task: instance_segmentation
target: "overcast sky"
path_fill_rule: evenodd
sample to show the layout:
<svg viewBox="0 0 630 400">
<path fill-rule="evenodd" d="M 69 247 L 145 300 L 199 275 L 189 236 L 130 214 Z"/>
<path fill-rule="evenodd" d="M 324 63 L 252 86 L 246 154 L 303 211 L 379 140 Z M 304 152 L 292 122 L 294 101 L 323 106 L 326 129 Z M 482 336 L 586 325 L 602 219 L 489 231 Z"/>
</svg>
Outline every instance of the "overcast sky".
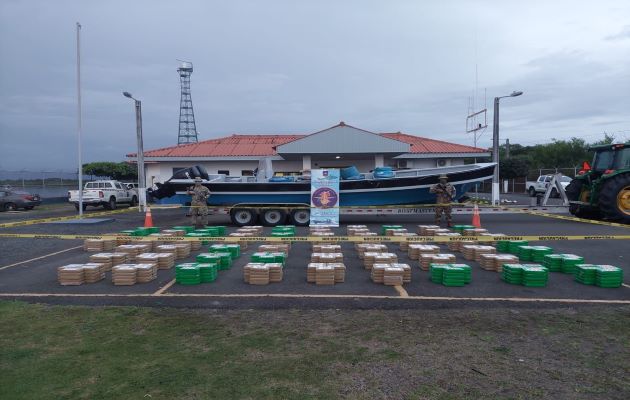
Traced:
<svg viewBox="0 0 630 400">
<path fill-rule="evenodd" d="M 464 133 L 469 97 L 474 94 L 477 64 L 478 109 L 487 105 L 489 129 L 480 137 L 479 146 L 491 145 L 492 98 L 522 89 L 524 96 L 501 100 L 501 136 L 515 143 L 532 144 L 579 135 L 590 141 L 601 139 L 603 131 L 614 133 L 619 140 L 630 139 L 630 1 L 319 1 L 61 1 L 31 1 L 3 0 L 0 4 L 0 169 L 75 169 L 77 157 L 75 21 L 82 24 L 83 161 L 119 161 L 136 148 L 134 105 L 120 93 L 125 90 L 142 100 L 145 150 L 177 144 L 179 105 L 178 59 L 193 60 L 192 95 L 200 141 L 234 133 L 309 133 L 343 122 L 374 132 L 396 131 L 472 145 L 472 135 Z"/>
</svg>

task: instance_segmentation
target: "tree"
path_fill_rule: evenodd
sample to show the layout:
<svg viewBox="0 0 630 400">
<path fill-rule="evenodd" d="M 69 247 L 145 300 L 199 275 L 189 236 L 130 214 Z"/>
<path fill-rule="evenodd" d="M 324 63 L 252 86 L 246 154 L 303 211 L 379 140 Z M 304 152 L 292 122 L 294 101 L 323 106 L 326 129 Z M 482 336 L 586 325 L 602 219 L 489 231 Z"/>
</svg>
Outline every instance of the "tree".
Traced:
<svg viewBox="0 0 630 400">
<path fill-rule="evenodd" d="M 83 165 L 83 171 L 85 174 L 111 178 L 117 180 L 132 180 L 137 179 L 137 171 L 133 166 L 125 162 L 121 162 L 117 163 L 113 162 L 94 162 Z"/>
<path fill-rule="evenodd" d="M 500 179 L 511 179 L 523 177 L 527 176 L 529 169 L 529 163 L 526 157 L 522 156 L 518 156 L 514 157 L 507 158 L 503 159 L 500 159 L 500 168 L 499 166 Z"/>
</svg>

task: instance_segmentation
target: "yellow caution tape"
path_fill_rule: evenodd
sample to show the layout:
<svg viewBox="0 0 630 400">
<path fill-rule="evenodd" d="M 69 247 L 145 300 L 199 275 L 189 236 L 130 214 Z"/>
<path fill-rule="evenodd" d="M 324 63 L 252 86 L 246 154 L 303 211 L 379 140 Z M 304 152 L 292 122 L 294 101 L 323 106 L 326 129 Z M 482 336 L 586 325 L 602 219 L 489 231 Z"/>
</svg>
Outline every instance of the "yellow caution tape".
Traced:
<svg viewBox="0 0 630 400">
<path fill-rule="evenodd" d="M 476 203 L 467 202 L 465 203 L 418 204 L 412 205 L 391 205 L 369 206 L 339 206 L 338 209 L 384 209 L 393 208 L 413 208 L 434 207 L 439 206 L 443 207 L 447 206 L 456 207 L 468 207 L 472 208 Z M 289 209 L 293 210 L 298 208 L 309 209 L 311 205 L 305 204 L 298 204 L 291 206 L 262 206 L 243 204 L 241 205 L 226 206 L 216 205 L 208 205 L 207 207 L 211 209 L 220 208 L 241 209 L 242 208 L 269 209 Z M 159 205 L 155 206 L 150 206 L 151 210 L 169 209 L 188 208 L 198 208 L 204 206 L 168 205 Z M 509 207 L 503 206 L 490 206 L 477 204 L 479 208 L 509 209 Z"/>
<path fill-rule="evenodd" d="M 71 215 L 73 216 L 56 217 L 19 221 L 3 223 L 0 224 L 0 228 L 6 228 L 24 226 L 33 225 L 43 223 L 72 220 L 79 219 L 79 215 Z M 84 213 L 84 218 L 87 217 L 88 218 L 92 217 L 103 216 L 122 213 L 135 210 L 135 208 L 129 208 L 85 214 Z"/>
<path fill-rule="evenodd" d="M 173 237 L 149 236 L 132 236 L 111 234 L 101 235 L 85 235 L 22 233 L 0 233 L 0 238 L 52 239 L 75 240 L 95 239 L 106 240 L 151 241 L 177 242 L 194 241 L 237 242 L 340 242 L 369 243 L 373 242 L 392 243 L 408 242 L 413 243 L 443 243 L 463 241 L 493 242 L 499 240 L 514 241 L 518 240 L 535 241 L 564 241 L 587 240 L 630 240 L 630 235 L 573 235 L 569 236 L 559 235 L 486 236 L 416 236 L 412 237 L 406 236 L 334 236 L 330 237 L 312 236 L 278 237 L 261 236 L 257 237 L 214 237 L 210 236 L 198 237 L 189 237 L 185 236 Z"/>
</svg>

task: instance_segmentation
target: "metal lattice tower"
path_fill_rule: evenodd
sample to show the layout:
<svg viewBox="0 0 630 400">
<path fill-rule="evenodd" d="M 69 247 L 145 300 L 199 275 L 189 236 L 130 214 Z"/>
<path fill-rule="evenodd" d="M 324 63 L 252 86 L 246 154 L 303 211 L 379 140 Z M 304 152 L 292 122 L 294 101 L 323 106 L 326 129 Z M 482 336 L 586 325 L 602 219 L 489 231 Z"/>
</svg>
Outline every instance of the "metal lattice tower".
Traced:
<svg viewBox="0 0 630 400">
<path fill-rule="evenodd" d="M 190 88 L 190 77 L 193 71 L 193 66 L 191 62 L 181 61 L 181 64 L 177 71 L 180 75 L 181 93 L 179 123 L 178 144 L 194 143 L 198 142 L 197 134 Z"/>
</svg>

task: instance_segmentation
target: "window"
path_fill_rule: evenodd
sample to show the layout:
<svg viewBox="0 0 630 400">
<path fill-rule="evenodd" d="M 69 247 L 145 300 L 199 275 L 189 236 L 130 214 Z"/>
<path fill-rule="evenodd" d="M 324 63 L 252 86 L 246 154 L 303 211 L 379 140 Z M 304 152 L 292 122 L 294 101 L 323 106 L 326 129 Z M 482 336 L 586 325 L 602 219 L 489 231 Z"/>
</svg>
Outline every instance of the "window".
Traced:
<svg viewBox="0 0 630 400">
<path fill-rule="evenodd" d="M 90 182 L 91 183 L 87 183 L 85 187 L 87 188 L 85 189 L 89 189 L 94 188 L 94 183 Z"/>
<path fill-rule="evenodd" d="M 122 185 L 118 182 L 116 183 L 115 184 L 116 188 L 119 189 L 123 189 Z"/>
<path fill-rule="evenodd" d="M 218 170 L 218 174 L 223 174 L 227 176 L 229 176 L 230 175 L 230 171 L 228 170 Z"/>
<path fill-rule="evenodd" d="M 241 176 L 252 176 L 254 175 L 253 170 L 241 170 Z"/>
<path fill-rule="evenodd" d="M 274 176 L 298 176 L 302 174 L 299 172 L 274 172 Z"/>
</svg>

